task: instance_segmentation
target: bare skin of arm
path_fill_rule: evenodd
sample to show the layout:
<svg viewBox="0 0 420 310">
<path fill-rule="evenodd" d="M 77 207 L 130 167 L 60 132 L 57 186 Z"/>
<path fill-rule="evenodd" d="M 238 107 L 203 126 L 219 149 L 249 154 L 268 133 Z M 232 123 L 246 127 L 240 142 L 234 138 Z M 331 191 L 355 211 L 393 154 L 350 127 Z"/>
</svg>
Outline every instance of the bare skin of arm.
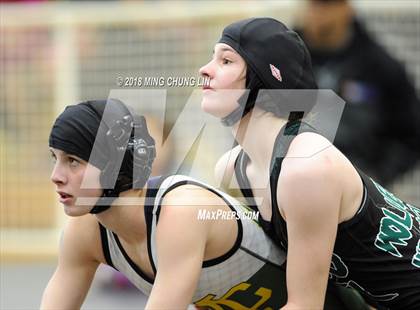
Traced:
<svg viewBox="0 0 420 310">
<path fill-rule="evenodd" d="M 101 253 L 99 232 L 97 221 L 91 215 L 88 215 L 76 218 L 70 218 L 68 223 L 65 228 L 60 243 L 58 265 L 43 294 L 40 309 L 45 310 L 51 309 L 52 310 L 58 309 L 69 310 L 80 309 L 89 289 L 96 270 L 101 260 L 96 253 Z"/>
<path fill-rule="evenodd" d="M 280 211 L 287 224 L 288 244 L 286 276 L 287 280 L 288 302 L 282 309 L 323 309 L 330 265 L 333 250 L 342 207 L 344 185 L 341 180 L 346 176 L 342 157 L 334 147 L 320 148 L 323 143 L 327 144 L 323 137 L 311 133 L 302 135 L 294 140 L 284 161 L 277 189 L 277 196 Z M 313 151 L 323 149 L 320 153 Z M 311 144 L 308 149 L 309 139 Z"/>
<path fill-rule="evenodd" d="M 157 253 L 157 273 L 152 291 L 145 309 L 186 309 L 191 302 L 198 283 L 207 244 L 210 233 L 211 225 L 209 221 L 202 221 L 198 220 L 198 210 L 205 207 L 199 205 L 199 200 L 205 198 L 209 193 L 197 187 L 183 187 L 184 188 L 175 189 L 165 196 L 162 206 L 156 233 Z M 188 205 L 182 203 L 182 199 L 178 197 L 187 197 L 189 202 Z M 197 204 L 193 203 L 196 199 Z"/>
</svg>

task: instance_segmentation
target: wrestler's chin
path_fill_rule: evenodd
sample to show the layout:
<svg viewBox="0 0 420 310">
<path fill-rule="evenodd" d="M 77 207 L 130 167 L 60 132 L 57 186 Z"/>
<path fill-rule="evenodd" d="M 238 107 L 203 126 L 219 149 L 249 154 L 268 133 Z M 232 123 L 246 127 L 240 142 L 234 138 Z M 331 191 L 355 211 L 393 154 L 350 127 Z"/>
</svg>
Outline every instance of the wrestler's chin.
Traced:
<svg viewBox="0 0 420 310">
<path fill-rule="evenodd" d="M 217 100 L 213 100 L 212 98 L 203 98 L 202 102 L 201 103 L 201 108 L 204 112 L 217 118 L 222 118 L 229 114 L 230 110 L 229 112 L 226 107 Z"/>
<path fill-rule="evenodd" d="M 63 204 L 64 209 L 64 213 L 68 216 L 73 217 L 77 217 L 85 215 L 89 213 L 92 208 L 92 206 L 81 205 L 69 204 Z"/>
</svg>

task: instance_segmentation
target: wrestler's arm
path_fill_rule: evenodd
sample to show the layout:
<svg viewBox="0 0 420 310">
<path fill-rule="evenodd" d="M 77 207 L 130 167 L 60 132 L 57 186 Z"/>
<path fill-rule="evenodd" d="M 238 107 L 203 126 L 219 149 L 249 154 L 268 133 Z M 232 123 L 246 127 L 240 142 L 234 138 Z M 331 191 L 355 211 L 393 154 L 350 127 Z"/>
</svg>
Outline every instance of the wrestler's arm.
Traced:
<svg viewBox="0 0 420 310">
<path fill-rule="evenodd" d="M 281 309 L 323 309 L 332 253 L 334 246 L 339 218 L 339 212 L 342 195 L 340 186 L 339 173 L 330 152 L 326 151 L 308 158 L 284 160 L 277 190 L 277 198 L 287 224 L 288 244 L 286 278 L 287 276 L 287 285 L 288 299 L 287 304 Z"/>
<path fill-rule="evenodd" d="M 157 253 L 157 273 L 151 294 L 146 305 L 146 309 L 185 309 L 191 304 L 193 295 L 196 289 L 201 271 L 210 225 L 209 221 L 198 220 L 198 210 L 205 207 L 200 207 L 201 199 L 206 199 L 208 193 L 201 188 L 177 188 L 165 196 L 160 212 L 156 235 Z"/>
<path fill-rule="evenodd" d="M 97 222 L 82 217 L 80 218 L 71 218 L 65 228 L 60 243 L 60 247 L 58 261 L 58 265 L 43 294 L 40 309 L 45 310 L 51 309 L 74 310 L 80 308 L 86 296 L 99 263 L 94 252 L 100 248 L 96 243 L 99 243 L 99 235 Z"/>
</svg>

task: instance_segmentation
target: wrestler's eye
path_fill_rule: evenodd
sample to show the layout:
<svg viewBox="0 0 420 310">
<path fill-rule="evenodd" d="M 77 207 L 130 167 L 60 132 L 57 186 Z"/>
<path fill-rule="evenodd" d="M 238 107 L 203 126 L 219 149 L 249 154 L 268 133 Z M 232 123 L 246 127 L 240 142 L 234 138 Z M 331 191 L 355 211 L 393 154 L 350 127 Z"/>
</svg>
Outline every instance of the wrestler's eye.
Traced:
<svg viewBox="0 0 420 310">
<path fill-rule="evenodd" d="M 70 166 L 75 167 L 77 167 L 80 163 L 81 162 L 77 159 L 73 157 L 69 157 L 68 160 L 70 164 Z"/>
<path fill-rule="evenodd" d="M 55 154 L 51 152 L 50 151 L 50 155 L 53 163 L 56 163 L 57 159 Z"/>
</svg>

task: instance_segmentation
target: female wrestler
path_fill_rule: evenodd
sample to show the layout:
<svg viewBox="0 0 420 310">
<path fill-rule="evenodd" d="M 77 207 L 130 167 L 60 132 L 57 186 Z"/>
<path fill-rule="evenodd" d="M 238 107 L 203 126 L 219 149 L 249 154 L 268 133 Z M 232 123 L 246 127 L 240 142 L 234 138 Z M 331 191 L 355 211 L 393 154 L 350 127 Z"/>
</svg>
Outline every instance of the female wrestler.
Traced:
<svg viewBox="0 0 420 310">
<path fill-rule="evenodd" d="M 300 90 L 316 90 L 309 54 L 304 44 L 297 34 L 278 21 L 270 18 L 252 18 L 233 23 L 225 28 L 219 41 L 215 46 L 212 60 L 200 69 L 200 73 L 207 79 L 203 92 L 202 107 L 204 111 L 221 118 L 223 123 L 232 127 L 232 131 L 239 145 L 223 156 L 216 167 L 218 175 L 232 175 L 242 189 L 245 196 L 250 196 L 250 205 L 257 205 L 260 212 L 260 224 L 269 236 L 287 251 L 287 304 L 281 309 L 319 309 L 323 307 L 328 278 L 341 285 L 357 289 L 373 305 L 395 309 L 420 309 L 420 209 L 402 201 L 351 164 L 348 159 L 314 128 L 302 122 L 301 106 L 295 114 L 282 106 L 282 102 L 296 92 L 284 92 L 278 97 L 273 96 L 257 97 L 260 89 Z M 221 94 L 228 89 L 248 89 L 250 94 L 244 93 L 237 101 L 225 100 Z M 314 105 L 315 95 L 305 103 Z M 263 198 L 261 203 L 254 202 L 252 197 Z"/>
</svg>

